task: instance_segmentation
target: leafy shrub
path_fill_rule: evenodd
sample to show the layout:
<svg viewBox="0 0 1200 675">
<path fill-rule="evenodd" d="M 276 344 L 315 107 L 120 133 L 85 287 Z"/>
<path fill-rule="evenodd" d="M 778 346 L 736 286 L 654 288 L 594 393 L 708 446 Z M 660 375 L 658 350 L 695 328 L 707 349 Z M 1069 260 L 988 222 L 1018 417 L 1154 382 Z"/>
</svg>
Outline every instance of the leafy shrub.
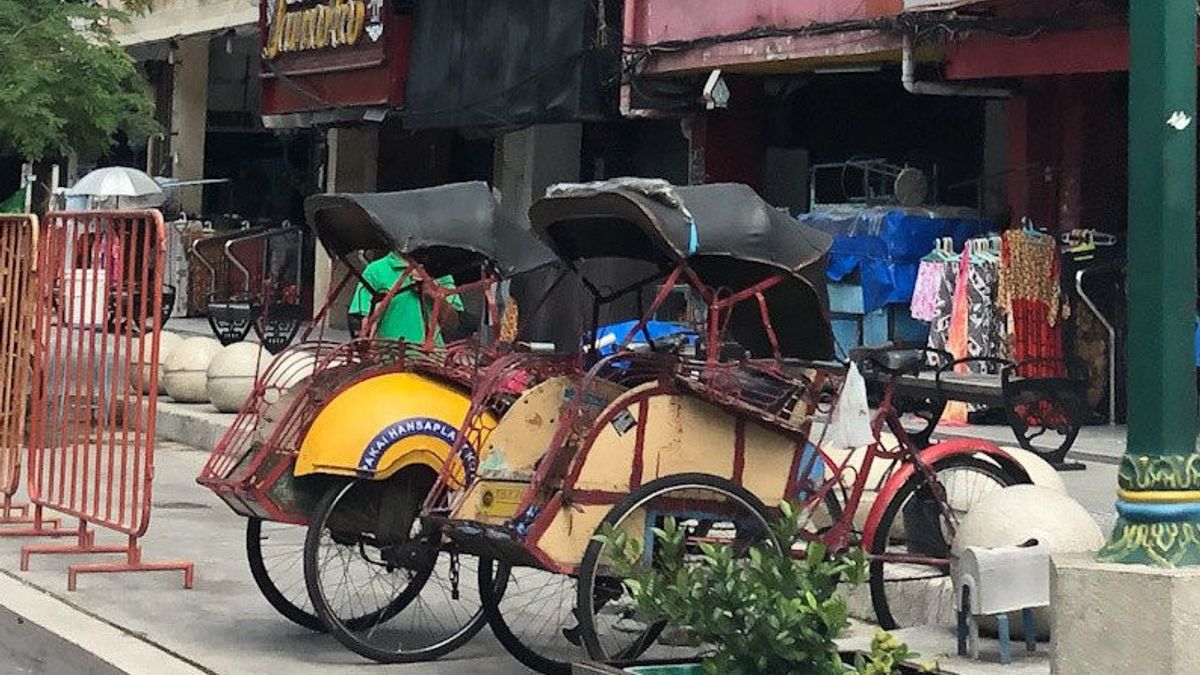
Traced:
<svg viewBox="0 0 1200 675">
<path fill-rule="evenodd" d="M 670 517 L 655 530 L 654 565 L 644 564 L 644 542 L 610 528 L 595 537 L 606 545 L 613 572 L 622 577 L 641 616 L 685 627 L 694 642 L 712 647 L 702 664 L 709 675 L 841 675 L 854 671 L 866 675 L 893 675 L 901 662 L 916 657 L 903 643 L 883 632 L 876 635 L 870 656 L 860 656 L 852 668 L 842 661 L 835 640 L 849 624 L 846 600 L 835 592 L 841 584 L 860 585 L 867 577 L 866 557 L 859 548 L 846 553 L 832 553 L 819 543 L 808 543 L 804 557 L 796 557 L 775 542 L 793 542 L 808 518 L 787 503 L 781 505 L 782 518 L 771 526 L 772 536 L 747 547 L 701 542 L 692 549 L 686 540 L 687 530 Z"/>
</svg>

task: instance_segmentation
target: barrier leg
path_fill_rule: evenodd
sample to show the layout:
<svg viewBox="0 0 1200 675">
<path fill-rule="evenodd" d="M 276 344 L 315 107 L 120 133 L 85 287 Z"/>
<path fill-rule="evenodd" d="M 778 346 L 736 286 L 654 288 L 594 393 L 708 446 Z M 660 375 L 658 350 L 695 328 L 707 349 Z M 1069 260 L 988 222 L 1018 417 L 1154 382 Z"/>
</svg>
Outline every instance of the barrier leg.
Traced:
<svg viewBox="0 0 1200 675">
<path fill-rule="evenodd" d="M 0 538 L 13 537 L 63 537 L 72 535 L 72 530 L 60 529 L 60 520 L 55 517 L 48 518 L 43 515 L 43 508 L 39 505 L 33 505 L 33 515 L 29 517 L 29 505 L 14 505 L 13 509 L 19 509 L 23 511 L 22 516 L 16 516 L 0 518 L 0 524 L 27 524 L 33 526 L 29 528 L 19 529 L 0 528 Z M 6 511 L 0 510 L 5 515 Z"/>
<path fill-rule="evenodd" d="M 80 521 L 79 528 L 74 532 L 77 537 L 76 543 L 68 545 L 35 545 L 22 547 L 20 557 L 20 571 L 28 571 L 30 558 L 33 555 L 70 555 L 108 553 L 121 553 L 127 551 L 124 546 L 103 545 L 99 546 L 95 545 L 94 534 L 88 527 L 86 521 Z M 63 535 L 54 536 L 63 536 L 70 531 L 62 530 Z"/>
<path fill-rule="evenodd" d="M 5 495 L 0 502 L 0 525 L 32 524 L 36 521 L 31 513 L 31 504 L 13 501 L 12 495 Z M 43 517 L 41 523 L 47 524 L 56 529 L 60 526 L 60 519 L 55 517 L 47 518 Z"/>
<path fill-rule="evenodd" d="M 127 552 L 127 561 L 119 563 L 108 563 L 71 565 L 68 569 L 68 590 L 72 591 L 76 590 L 78 574 L 109 573 L 150 572 L 179 571 L 183 572 L 183 588 L 192 589 L 194 585 L 194 564 L 186 561 L 173 561 L 146 563 L 141 560 L 141 550 L 136 538 L 130 537 L 127 547 L 117 547 L 123 552 Z"/>
</svg>

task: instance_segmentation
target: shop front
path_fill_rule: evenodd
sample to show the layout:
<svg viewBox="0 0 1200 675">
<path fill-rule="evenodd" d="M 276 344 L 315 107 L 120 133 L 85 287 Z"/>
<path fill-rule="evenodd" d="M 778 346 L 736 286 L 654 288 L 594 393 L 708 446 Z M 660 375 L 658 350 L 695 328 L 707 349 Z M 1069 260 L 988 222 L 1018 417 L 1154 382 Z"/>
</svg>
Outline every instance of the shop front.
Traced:
<svg viewBox="0 0 1200 675">
<path fill-rule="evenodd" d="M 378 188 L 381 130 L 390 113 L 404 105 L 411 45 L 412 15 L 397 12 L 392 3 L 379 0 L 261 0 L 259 4 L 259 46 L 261 67 L 257 77 L 262 89 L 262 124 L 282 137 L 314 133 L 317 140 L 316 162 L 320 169 L 315 191 L 370 192 Z M 311 291 L 306 294 L 313 305 L 323 305 L 330 288 L 332 262 L 307 238 L 304 249 L 304 267 Z"/>
</svg>

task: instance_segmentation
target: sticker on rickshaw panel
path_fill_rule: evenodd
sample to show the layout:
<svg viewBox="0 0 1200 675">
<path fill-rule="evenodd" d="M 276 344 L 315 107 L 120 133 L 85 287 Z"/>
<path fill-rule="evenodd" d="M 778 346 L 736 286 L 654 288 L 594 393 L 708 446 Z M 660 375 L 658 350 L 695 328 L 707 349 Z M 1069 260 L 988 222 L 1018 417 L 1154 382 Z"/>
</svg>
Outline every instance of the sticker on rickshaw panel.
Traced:
<svg viewBox="0 0 1200 675">
<path fill-rule="evenodd" d="M 363 452 L 359 462 L 358 472 L 361 477 L 369 477 L 373 476 L 386 452 L 397 444 L 408 439 L 421 438 L 438 440 L 452 448 L 456 443 L 458 436 L 458 428 L 445 421 L 428 417 L 414 417 L 392 423 L 374 437 Z M 460 451 L 460 459 L 468 477 L 474 476 L 478 468 L 478 453 L 467 441 Z"/>
<path fill-rule="evenodd" d="M 484 517 L 485 522 L 493 518 L 497 522 L 502 522 L 513 517 L 519 507 L 525 491 L 528 487 L 528 482 L 481 481 L 477 489 L 480 494 L 480 502 L 479 515 Z"/>
</svg>

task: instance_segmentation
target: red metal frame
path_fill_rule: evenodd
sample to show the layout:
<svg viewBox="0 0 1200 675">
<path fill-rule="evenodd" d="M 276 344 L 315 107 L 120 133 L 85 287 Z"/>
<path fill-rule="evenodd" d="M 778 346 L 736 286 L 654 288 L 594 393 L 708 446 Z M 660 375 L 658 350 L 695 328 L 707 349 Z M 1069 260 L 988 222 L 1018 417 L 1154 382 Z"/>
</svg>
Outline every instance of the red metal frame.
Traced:
<svg viewBox="0 0 1200 675">
<path fill-rule="evenodd" d="M 493 270 L 483 269 L 479 280 L 451 289 L 441 286 L 412 257 L 402 256 L 407 267 L 364 322 L 363 337 L 341 344 L 322 340 L 329 309 L 352 280 L 362 280 L 361 270 L 351 267 L 338 285 L 330 290 L 325 305 L 298 344 L 280 353 L 257 380 L 253 390 L 232 424 L 215 447 L 196 482 L 214 491 L 234 511 L 243 516 L 302 525 L 308 523 L 308 515 L 300 504 L 282 502 L 276 489 L 280 481 L 291 473 L 305 433 L 325 405 L 343 391 L 368 378 L 392 372 L 418 372 L 467 388 L 482 368 L 494 358 L 500 348 L 491 338 L 486 345 L 472 339 L 436 346 L 441 304 L 450 296 L 482 291 L 491 326 L 498 326 L 498 313 L 494 289 L 500 278 Z M 434 310 L 425 317 L 425 338 L 420 345 L 376 338 L 379 320 L 396 294 L 414 289 L 420 292 L 435 299 Z M 279 415 L 278 419 L 267 420 L 268 412 Z M 282 402 L 287 407 L 272 410 Z M 311 370 L 299 373 L 300 366 Z"/>
<path fill-rule="evenodd" d="M 126 558 L 120 563 L 71 565 L 68 569 L 68 589 L 75 590 L 78 574 L 110 572 L 183 571 L 185 589 L 193 586 L 193 564 L 185 561 L 143 562 L 139 541 L 149 527 L 152 506 L 157 390 L 165 235 L 161 213 L 152 211 L 52 213 L 41 223 L 38 243 L 36 289 L 41 302 L 34 325 L 34 349 L 27 488 L 33 508 L 31 529 L 0 531 L 0 536 L 76 536 L 76 543 L 60 546 L 25 546 L 21 552 L 20 569 L 27 570 L 32 554 L 124 553 Z M 78 520 L 78 527 L 64 530 L 47 526 L 46 509 Z M 99 545 L 92 528 L 108 529 L 125 537 L 124 545 Z M 131 375 L 148 358 L 148 395 L 140 387 L 130 388 Z"/>
<path fill-rule="evenodd" d="M 805 508 L 818 507 L 834 488 L 845 494 L 843 514 L 832 526 L 814 537 L 836 551 L 852 544 L 854 516 L 860 506 L 875 460 L 890 462 L 878 485 L 879 494 L 868 516 L 867 536 L 860 541 L 869 543 L 886 506 L 909 478 L 918 472 L 935 485 L 934 464 L 948 456 L 985 454 L 1019 477 L 1025 473 L 1004 451 L 989 443 L 967 439 L 936 444 L 923 450 L 911 442 L 892 403 L 894 384 L 890 382 L 871 422 L 875 443 L 868 447 L 859 467 L 850 467 L 851 455 L 838 464 L 815 445 L 816 452 L 804 452 L 810 441 L 814 413 L 829 412 L 844 386 L 845 371 L 827 364 L 784 364 L 763 293 L 782 281 L 782 275 L 772 276 L 748 288 L 721 297 L 703 285 L 683 263 L 667 277 L 666 289 L 682 278 L 693 284 L 710 305 L 706 330 L 710 346 L 704 361 L 695 361 L 658 353 L 618 352 L 598 360 L 585 374 L 581 372 L 575 395 L 563 405 L 553 437 L 521 499 L 509 528 L 527 556 L 556 573 L 575 574 L 577 565 L 554 562 L 539 546 L 541 537 L 564 506 L 614 504 L 630 492 L 574 489 L 600 431 L 620 412 L 637 405 L 640 414 L 630 475 L 630 490 L 644 482 L 645 417 L 651 397 L 680 392 L 707 400 L 735 417 L 732 480 L 741 486 L 745 462 L 745 425 L 750 422 L 768 427 L 794 440 L 785 495 L 769 496 L 802 500 Z M 506 374 L 557 364 L 568 373 L 572 362 L 525 354 L 498 360 L 475 384 L 471 408 L 452 457 L 468 442 L 481 449 L 489 429 L 480 423 L 486 411 L 496 411 Z M 720 363 L 718 346 L 736 304 L 755 302 L 776 358 Z M 636 388 L 618 397 L 603 410 L 590 411 L 584 403 L 593 386 L 600 382 L 657 382 L 656 386 Z M 447 462 L 438 485 L 425 505 L 428 514 L 437 516 L 455 508 L 448 493 L 463 486 L 453 484 L 452 462 Z M 666 296 L 661 291 L 643 317 L 625 338 L 628 344 Z M 822 463 L 826 476 L 817 486 L 809 477 L 817 461 Z M 895 447 L 884 446 L 882 439 L 885 428 L 898 439 Z M 934 490 L 943 509 L 947 509 L 944 491 Z M 903 557 L 911 561 L 942 565 L 946 562 Z M 515 535 L 521 524 L 525 536 Z"/>
<path fill-rule="evenodd" d="M 37 216 L 13 215 L 0 215 L 0 295 L 5 301 L 0 307 L 0 400 L 0 525 L 24 524 L 32 522 L 28 504 L 13 502 L 21 483 L 22 456 L 24 452 L 29 374 L 28 364 L 32 353 L 33 337 L 32 333 L 34 310 L 36 306 L 36 255 L 38 224 Z"/>
</svg>

